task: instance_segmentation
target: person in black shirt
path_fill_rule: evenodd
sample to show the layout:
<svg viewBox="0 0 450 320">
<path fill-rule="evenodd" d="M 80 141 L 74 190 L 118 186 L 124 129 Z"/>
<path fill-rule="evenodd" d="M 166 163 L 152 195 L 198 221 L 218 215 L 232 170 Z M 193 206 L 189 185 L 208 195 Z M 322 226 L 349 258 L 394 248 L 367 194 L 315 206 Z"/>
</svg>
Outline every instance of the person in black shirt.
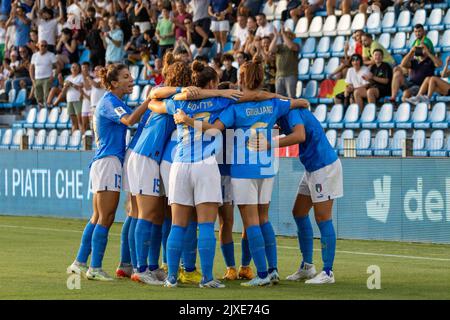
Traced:
<svg viewBox="0 0 450 320">
<path fill-rule="evenodd" d="M 198 55 L 203 55 L 208 56 L 212 45 L 206 33 L 198 33 L 198 27 L 194 27 L 193 23 L 191 19 L 184 19 L 184 23 L 186 27 L 187 37 L 187 41 L 189 45 L 195 44 L 195 48 L 192 52 L 194 57 Z"/>
<path fill-rule="evenodd" d="M 93 67 L 98 65 L 105 66 L 105 55 L 106 51 L 103 44 L 101 37 L 102 28 L 104 24 L 103 20 L 100 19 L 92 21 L 92 29 L 87 33 L 86 40 L 86 46 L 90 51 L 90 61 Z"/>
<path fill-rule="evenodd" d="M 222 76 L 220 80 L 220 82 L 229 82 L 233 84 L 237 84 L 237 70 L 236 68 L 232 66 L 232 62 L 234 61 L 233 56 L 229 54 L 225 54 L 222 58 L 222 62 L 225 68 L 223 71 Z"/>
<path fill-rule="evenodd" d="M 376 103 L 376 100 L 381 97 L 390 96 L 391 92 L 391 81 L 393 72 L 391 66 L 387 63 L 383 62 L 383 51 L 380 49 L 375 49 L 373 53 L 373 57 L 375 62 L 370 69 L 370 74 L 362 76 L 364 77 L 362 78 L 370 82 L 367 92 L 367 98 L 369 103 Z"/>
</svg>

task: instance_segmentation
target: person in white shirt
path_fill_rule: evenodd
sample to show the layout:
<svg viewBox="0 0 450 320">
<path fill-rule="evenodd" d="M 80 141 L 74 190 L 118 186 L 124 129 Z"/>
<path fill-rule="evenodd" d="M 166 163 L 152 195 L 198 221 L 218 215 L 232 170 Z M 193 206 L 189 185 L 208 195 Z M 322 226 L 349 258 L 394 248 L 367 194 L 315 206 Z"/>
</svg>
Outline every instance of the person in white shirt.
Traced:
<svg viewBox="0 0 450 320">
<path fill-rule="evenodd" d="M 243 48 L 248 36 L 247 19 L 246 15 L 238 14 L 237 19 L 234 35 L 236 36 L 236 39 L 233 50 L 236 52 L 237 51 L 241 51 Z"/>
<path fill-rule="evenodd" d="M 258 37 L 262 38 L 267 36 L 271 38 L 271 40 L 274 36 L 274 29 L 272 24 L 268 22 L 264 13 L 259 13 L 256 17 L 258 28 L 256 32 L 255 36 Z"/>
<path fill-rule="evenodd" d="M 90 114 L 90 125 L 92 129 L 92 123 L 92 117 L 95 112 L 96 107 L 106 91 L 104 87 L 101 85 L 100 74 L 102 67 L 97 65 L 94 69 L 94 78 L 89 77 L 87 80 L 88 81 L 91 88 L 90 97 L 90 105 L 91 109 Z"/>
<path fill-rule="evenodd" d="M 47 43 L 44 39 L 38 43 L 39 51 L 33 54 L 31 59 L 30 72 L 30 77 L 32 81 L 34 90 L 34 94 L 39 106 L 43 107 L 45 102 L 47 99 L 53 78 L 53 69 L 56 68 L 56 56 L 51 52 L 47 51 Z"/>
<path fill-rule="evenodd" d="M 40 1 L 35 1 L 35 4 L 31 13 L 34 21 L 35 21 L 38 28 L 38 41 L 45 40 L 47 43 L 47 50 L 51 52 L 56 53 L 55 47 L 57 34 L 58 23 L 64 24 L 64 17 L 62 5 L 62 2 L 58 1 L 59 13 L 58 17 L 54 18 L 54 11 L 47 7 L 40 9 Z"/>
</svg>

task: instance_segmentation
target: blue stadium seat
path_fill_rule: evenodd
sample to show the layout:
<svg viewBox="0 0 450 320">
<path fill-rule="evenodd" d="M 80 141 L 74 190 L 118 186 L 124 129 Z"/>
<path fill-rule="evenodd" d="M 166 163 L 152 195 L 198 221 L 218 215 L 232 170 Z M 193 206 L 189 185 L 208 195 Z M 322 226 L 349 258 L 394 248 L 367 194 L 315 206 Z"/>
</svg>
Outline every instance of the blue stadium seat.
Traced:
<svg viewBox="0 0 450 320">
<path fill-rule="evenodd" d="M 55 148 L 58 137 L 58 133 L 56 129 L 52 129 L 48 134 L 43 147 L 46 150 L 54 150 Z"/>
<path fill-rule="evenodd" d="M 317 106 L 313 113 L 316 118 L 324 129 L 325 128 L 327 127 L 326 117 L 327 119 L 327 107 L 325 104 L 321 104 Z"/>
<path fill-rule="evenodd" d="M 428 154 L 429 153 L 425 150 L 426 142 L 426 138 L 425 131 L 423 130 L 415 130 L 412 136 L 413 142 L 413 156 L 427 156 Z"/>
<path fill-rule="evenodd" d="M 324 71 L 324 67 L 325 63 L 324 58 L 318 58 L 316 59 L 315 59 L 313 64 L 311 67 L 310 71 L 310 75 L 311 79 L 317 80 L 321 80 L 324 79 L 325 76 Z"/>
<path fill-rule="evenodd" d="M 318 101 L 317 95 L 318 93 L 318 83 L 316 80 L 312 80 L 308 82 L 304 90 L 302 99 L 303 98 L 307 99 L 309 102 L 313 103 L 317 103 Z"/>
<path fill-rule="evenodd" d="M 354 128 L 359 128 L 360 124 L 358 121 L 359 119 L 359 106 L 354 103 L 349 106 L 348 107 L 345 113 L 343 121 L 343 124 L 345 128 L 351 128 L 356 129 Z"/>
<path fill-rule="evenodd" d="M 343 120 L 343 105 L 341 104 L 337 104 L 333 106 L 328 115 L 327 123 L 329 128 L 340 129 L 344 127 Z"/>
<path fill-rule="evenodd" d="M 233 48 L 233 43 L 231 42 L 227 42 L 224 47 L 224 50 L 222 51 L 226 52 L 231 51 Z"/>
<path fill-rule="evenodd" d="M 84 49 L 81 54 L 80 56 L 79 63 L 81 64 L 85 62 L 89 62 L 90 60 L 90 50 L 86 49 Z"/>
<path fill-rule="evenodd" d="M 67 150 L 79 150 L 81 145 L 81 134 L 80 130 L 75 130 L 71 135 L 69 141 L 69 142 L 67 145 Z"/>
<path fill-rule="evenodd" d="M 372 156 L 371 143 L 371 134 L 370 130 L 366 129 L 363 129 L 359 134 L 356 140 L 356 154 L 359 156 Z"/>
<path fill-rule="evenodd" d="M 12 89 L 9 90 L 8 95 L 8 102 L 6 102 L 0 103 L 0 108 L 10 108 L 14 107 L 14 103 L 16 98 L 16 90 L 12 88 Z"/>
<path fill-rule="evenodd" d="M 56 128 L 60 129 L 64 129 L 69 128 L 70 125 L 68 111 L 67 113 L 67 108 L 62 108 L 56 126 Z"/>
<path fill-rule="evenodd" d="M 434 105 L 432 110 L 430 116 L 429 120 L 431 124 L 431 127 L 437 129 L 447 129 L 449 126 L 449 121 L 446 121 L 446 114 L 447 116 L 446 108 L 446 104 L 443 102 L 439 102 Z"/>
<path fill-rule="evenodd" d="M 34 150 L 42 150 L 46 141 L 47 133 L 45 129 L 40 129 L 37 134 L 32 144 L 29 144 L 30 148 Z"/>
<path fill-rule="evenodd" d="M 390 149 L 392 156 L 402 156 L 403 146 L 404 142 L 406 138 L 406 130 L 402 129 L 403 130 L 399 130 L 394 133 L 390 147 Z"/>
<path fill-rule="evenodd" d="M 391 12 L 389 11 L 384 14 L 383 19 L 381 23 L 382 32 L 389 33 L 393 33 L 396 31 L 395 24 L 396 19 L 395 12 Z"/>
<path fill-rule="evenodd" d="M 331 56 L 330 51 L 330 42 L 331 42 L 329 37 L 322 37 L 319 42 L 317 46 L 317 50 L 316 53 L 317 57 L 322 58 L 328 58 Z"/>
<path fill-rule="evenodd" d="M 434 8 L 431 12 L 426 21 L 425 26 L 428 30 L 440 30 L 438 31 L 444 30 L 444 26 L 442 23 L 443 13 L 442 9 L 438 8 Z"/>
<path fill-rule="evenodd" d="M 316 38 L 310 37 L 312 38 L 308 38 L 302 48 L 300 53 L 299 54 L 300 57 L 305 58 L 315 58 L 316 56 L 316 42 L 317 42 Z"/>
<path fill-rule="evenodd" d="M 377 131 L 375 138 L 374 139 L 374 140 L 372 148 L 374 157 L 375 156 L 390 156 L 390 150 L 388 150 L 389 138 L 388 130 L 384 129 Z"/>
<path fill-rule="evenodd" d="M 387 103 L 383 104 L 378 114 L 377 119 L 377 124 L 378 128 L 391 129 L 395 127 L 395 125 L 393 121 L 393 105 L 390 103 Z"/>
<path fill-rule="evenodd" d="M 361 115 L 361 117 L 359 123 L 360 126 L 365 129 L 373 129 L 377 127 L 376 118 L 376 105 L 372 103 L 366 104 Z"/>
<path fill-rule="evenodd" d="M 35 123 L 33 124 L 33 128 L 36 128 L 41 129 L 45 127 L 45 123 L 47 122 L 48 113 L 48 109 L 46 108 L 41 108 L 38 113 Z"/>
<path fill-rule="evenodd" d="M 344 55 L 344 50 L 345 40 L 344 36 L 337 36 L 334 40 L 332 45 L 331 54 L 332 57 L 343 57 Z"/>
<path fill-rule="evenodd" d="M 371 34 L 380 34 L 382 30 L 381 23 L 381 14 L 378 12 L 374 12 L 368 17 L 365 29 L 365 31 Z"/>
<path fill-rule="evenodd" d="M 411 20 L 411 15 L 410 11 L 406 10 L 402 10 L 404 11 L 401 11 L 398 17 L 397 22 L 395 26 L 396 27 L 396 31 L 407 32 L 408 32 L 412 31 Z"/>
<path fill-rule="evenodd" d="M 24 87 L 23 89 L 20 89 L 13 103 L 13 107 L 21 107 L 25 106 L 27 98 L 27 91 Z"/>
<path fill-rule="evenodd" d="M 409 121 L 410 119 L 410 110 L 411 108 L 409 103 L 405 102 L 399 105 L 397 110 L 394 115 L 394 120 L 396 129 L 397 128 L 411 128 L 412 126 L 411 122 Z"/>
<path fill-rule="evenodd" d="M 428 139 L 426 147 L 426 151 L 427 151 L 429 156 L 433 157 L 437 157 L 438 156 L 442 157 L 446 156 L 446 151 L 444 148 L 444 131 L 442 130 L 436 130 L 431 133 L 431 135 L 429 139 Z"/>
<path fill-rule="evenodd" d="M 9 147 L 11 144 L 13 136 L 13 132 L 11 128 L 7 128 L 3 133 L 0 145 L 0 149 L 9 149 Z"/>
<path fill-rule="evenodd" d="M 418 104 L 417 104 L 412 115 L 411 119 L 412 127 L 418 129 L 425 129 L 430 128 L 430 124 L 431 125 L 429 121 L 427 121 L 428 113 L 428 105 L 425 103 L 420 103 Z"/>
<path fill-rule="evenodd" d="M 308 80 L 310 76 L 309 74 L 310 64 L 310 60 L 307 58 L 303 58 L 299 61 L 298 68 L 298 80 Z"/>
</svg>

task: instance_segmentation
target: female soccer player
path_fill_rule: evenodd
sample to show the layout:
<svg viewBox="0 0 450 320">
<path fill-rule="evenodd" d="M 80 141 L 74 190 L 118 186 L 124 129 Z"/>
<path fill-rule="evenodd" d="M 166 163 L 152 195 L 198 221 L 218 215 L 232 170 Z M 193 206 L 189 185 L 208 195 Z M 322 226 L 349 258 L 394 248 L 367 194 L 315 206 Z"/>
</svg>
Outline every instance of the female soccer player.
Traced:
<svg viewBox="0 0 450 320">
<path fill-rule="evenodd" d="M 291 108 L 306 107 L 310 105 L 306 100 L 300 99 L 287 100 L 281 99 L 271 99 L 266 101 L 236 104 L 222 111 L 217 120 L 212 125 L 205 121 L 196 125 L 203 130 L 214 129 L 223 130 L 227 128 L 242 129 L 235 132 L 234 160 L 231 166 L 231 178 L 233 202 L 238 205 L 247 235 L 251 254 L 257 268 L 258 275 L 248 282 L 240 284 L 244 286 L 263 286 L 278 282 L 276 242 L 274 231 L 272 226 L 268 219 L 268 211 L 272 190 L 274 177 L 276 173 L 270 149 L 264 154 L 253 148 L 251 141 L 257 139 L 271 141 L 272 134 L 271 130 L 277 119 L 287 114 Z M 240 71 L 240 84 L 244 92 L 253 92 L 261 87 L 263 83 L 263 69 L 260 57 L 255 57 L 253 61 L 244 63 Z M 195 126 L 195 121 L 184 114 L 181 110 L 174 118 L 177 123 L 185 123 L 191 126 Z"/>
<path fill-rule="evenodd" d="M 112 64 L 101 70 L 101 76 L 102 84 L 107 90 L 97 106 L 94 117 L 94 131 L 98 147 L 91 163 L 90 176 L 94 196 L 93 201 L 94 212 L 83 233 L 81 244 L 77 257 L 73 264 L 69 266 L 68 271 L 80 274 L 86 272 L 86 277 L 91 280 L 110 281 L 114 279 L 102 270 L 102 262 L 108 239 L 108 232 L 114 220 L 120 194 L 122 174 L 122 165 L 125 154 L 125 140 L 127 127 L 138 122 L 147 109 L 149 99 L 133 111 L 122 101 L 123 96 L 132 92 L 134 81 L 127 67 L 122 64 Z M 87 260 L 92 248 L 91 264 L 88 270 L 86 264 Z"/>
</svg>

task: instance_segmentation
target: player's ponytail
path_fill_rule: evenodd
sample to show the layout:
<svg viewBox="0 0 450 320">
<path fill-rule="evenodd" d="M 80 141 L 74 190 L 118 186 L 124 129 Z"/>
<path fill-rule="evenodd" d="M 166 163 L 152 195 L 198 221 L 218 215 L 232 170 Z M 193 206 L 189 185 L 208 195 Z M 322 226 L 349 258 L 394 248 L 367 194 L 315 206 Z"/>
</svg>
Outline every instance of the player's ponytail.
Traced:
<svg viewBox="0 0 450 320">
<path fill-rule="evenodd" d="M 199 61 L 194 61 L 192 64 L 192 75 L 193 85 L 201 88 L 205 88 L 211 80 L 212 81 L 218 81 L 218 75 L 216 71 L 211 67 L 210 66 L 206 66 L 202 63 Z"/>
<path fill-rule="evenodd" d="M 255 55 L 252 60 L 253 61 L 248 61 L 243 64 L 240 69 L 240 75 L 241 83 L 246 89 L 253 90 L 260 88 L 263 83 L 264 77 L 262 62 L 263 62 L 261 56 Z"/>
<path fill-rule="evenodd" d="M 119 79 L 119 75 L 121 70 L 129 68 L 126 65 L 122 64 L 111 64 L 106 67 L 101 68 L 99 71 L 99 75 L 101 82 L 102 86 L 108 90 L 112 90 L 112 82 L 114 81 L 118 81 Z"/>
</svg>

